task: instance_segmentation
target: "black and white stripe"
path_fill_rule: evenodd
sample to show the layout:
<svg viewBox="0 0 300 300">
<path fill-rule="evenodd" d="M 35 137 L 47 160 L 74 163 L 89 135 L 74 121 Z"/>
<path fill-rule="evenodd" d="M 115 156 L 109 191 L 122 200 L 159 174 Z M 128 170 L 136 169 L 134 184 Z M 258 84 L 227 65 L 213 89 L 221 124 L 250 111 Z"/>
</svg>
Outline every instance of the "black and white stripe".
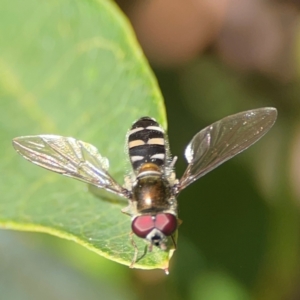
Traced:
<svg viewBox="0 0 300 300">
<path fill-rule="evenodd" d="M 147 162 L 151 162 L 161 167 L 165 164 L 166 155 L 165 140 L 164 131 L 155 120 L 149 117 L 142 117 L 133 124 L 128 134 L 128 146 L 130 159 L 134 170 L 138 170 L 140 166 Z"/>
</svg>

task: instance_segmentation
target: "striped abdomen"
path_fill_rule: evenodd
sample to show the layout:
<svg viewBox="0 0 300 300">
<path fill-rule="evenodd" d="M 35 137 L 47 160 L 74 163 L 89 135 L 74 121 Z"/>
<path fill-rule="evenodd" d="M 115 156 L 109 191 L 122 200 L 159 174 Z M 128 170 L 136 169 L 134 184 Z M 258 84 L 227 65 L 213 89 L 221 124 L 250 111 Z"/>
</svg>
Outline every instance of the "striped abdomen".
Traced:
<svg viewBox="0 0 300 300">
<path fill-rule="evenodd" d="M 130 159 L 134 170 L 138 170 L 140 166 L 146 163 L 152 162 L 160 167 L 165 164 L 166 154 L 165 142 L 164 131 L 155 120 L 149 117 L 142 117 L 134 123 L 130 130 L 128 134 L 128 146 Z"/>
</svg>

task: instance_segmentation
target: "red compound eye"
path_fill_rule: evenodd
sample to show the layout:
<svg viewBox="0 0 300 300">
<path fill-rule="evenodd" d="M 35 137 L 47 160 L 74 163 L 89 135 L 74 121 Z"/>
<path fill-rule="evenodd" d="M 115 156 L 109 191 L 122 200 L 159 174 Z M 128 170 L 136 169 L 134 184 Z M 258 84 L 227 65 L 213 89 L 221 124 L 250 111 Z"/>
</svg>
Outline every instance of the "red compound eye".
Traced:
<svg viewBox="0 0 300 300">
<path fill-rule="evenodd" d="M 134 219 L 132 223 L 132 231 L 138 236 L 144 239 L 155 226 L 153 217 L 149 215 L 144 215 L 146 216 L 139 216 Z"/>
<path fill-rule="evenodd" d="M 173 234 L 177 227 L 177 220 L 175 216 L 171 214 L 167 213 L 162 213 L 154 216 L 148 215 L 143 216 L 139 216 L 134 219 L 132 223 L 132 231 L 138 236 L 142 238 L 146 238 L 147 235 L 155 228 L 160 231 L 166 236 L 169 236 Z"/>
<path fill-rule="evenodd" d="M 167 213 L 163 213 L 165 214 L 157 214 L 155 220 L 155 228 L 156 228 L 162 232 L 165 236 L 169 236 L 176 230 L 177 226 L 177 220 L 175 216 L 171 214 Z"/>
</svg>

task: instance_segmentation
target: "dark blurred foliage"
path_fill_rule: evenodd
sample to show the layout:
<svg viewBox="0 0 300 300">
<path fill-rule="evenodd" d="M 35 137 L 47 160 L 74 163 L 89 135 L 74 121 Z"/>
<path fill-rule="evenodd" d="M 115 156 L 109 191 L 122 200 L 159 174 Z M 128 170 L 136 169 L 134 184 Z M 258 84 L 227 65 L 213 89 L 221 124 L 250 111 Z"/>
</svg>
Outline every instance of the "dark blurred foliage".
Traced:
<svg viewBox="0 0 300 300">
<path fill-rule="evenodd" d="M 257 71 L 286 82 L 294 77 L 295 71 L 294 57 L 297 32 L 299 3 L 295 1 L 229 0 L 222 0 L 215 2 L 207 0 L 203 1 L 190 0 L 184 2 L 176 0 L 154 1 L 120 1 L 120 5 L 129 16 L 145 52 L 152 64 L 160 68 L 170 68 L 178 66 L 183 66 L 198 57 L 207 49 L 216 54 L 221 61 L 243 72 Z"/>
<path fill-rule="evenodd" d="M 175 299 L 175 294 L 178 299 L 300 299 L 300 283 L 299 204 L 299 116 L 300 104 L 298 39 L 299 5 L 297 1 L 228 0 L 218 1 L 181 1 L 156 0 L 152 1 L 119 1 L 120 5 L 131 20 L 140 42 L 155 72 L 166 102 L 171 150 L 174 155 L 178 155 L 177 174 L 182 174 L 186 165 L 183 156 L 184 147 L 198 130 L 225 116 L 248 109 L 272 105 L 278 109 L 279 117 L 275 126 L 267 136 L 250 150 L 207 175 L 182 193 L 179 198 L 179 213 L 183 223 L 179 232 L 179 241 L 169 278 L 161 278 L 160 285 L 144 272 L 136 272 L 136 285 L 142 299 Z M 155 286 L 160 286 L 157 294 Z"/>
<path fill-rule="evenodd" d="M 66 276 L 71 272 L 75 283 L 80 282 L 89 289 L 89 294 L 83 290 L 69 294 L 49 293 L 48 299 L 82 299 L 80 293 L 85 293 L 87 299 L 163 299 L 238 300 L 248 299 L 267 300 L 300 300 L 300 229 L 299 223 L 300 175 L 300 142 L 299 122 L 300 118 L 299 51 L 299 1 L 227 0 L 180 1 L 176 0 L 130 1 L 118 0 L 119 4 L 131 21 L 146 55 L 155 71 L 166 102 L 171 150 L 173 154 L 179 156 L 176 175 L 181 176 L 186 166 L 183 154 L 186 145 L 197 131 L 227 115 L 258 107 L 273 106 L 278 109 L 278 120 L 273 129 L 253 148 L 223 165 L 188 188 L 179 197 L 179 216 L 183 221 L 179 231 L 178 248 L 172 259 L 169 277 L 161 271 L 147 271 L 131 270 L 99 257 L 80 247 L 66 241 L 54 242 L 55 238 L 42 236 L 42 242 L 28 233 L 23 245 L 15 244 L 16 248 L 31 248 L 34 244 L 39 250 L 35 258 L 39 263 L 40 255 L 44 255 L 51 263 L 41 270 L 28 270 L 28 276 L 18 274 L 18 270 L 10 270 L 12 274 L 35 280 L 39 278 L 39 272 L 51 272 L 49 265 L 66 270 L 60 272 Z M 11 294 L 10 299 L 41 299 L 38 291 L 30 296 Z M 66 265 L 53 266 L 53 257 L 63 256 Z M 17 239 L 8 237 L 11 243 L 19 243 Z M 5 253 L 5 248 L 0 248 L 2 258 Z M 59 288 L 51 285 L 48 290 Z M 70 286 L 65 283 L 64 290 Z"/>
</svg>

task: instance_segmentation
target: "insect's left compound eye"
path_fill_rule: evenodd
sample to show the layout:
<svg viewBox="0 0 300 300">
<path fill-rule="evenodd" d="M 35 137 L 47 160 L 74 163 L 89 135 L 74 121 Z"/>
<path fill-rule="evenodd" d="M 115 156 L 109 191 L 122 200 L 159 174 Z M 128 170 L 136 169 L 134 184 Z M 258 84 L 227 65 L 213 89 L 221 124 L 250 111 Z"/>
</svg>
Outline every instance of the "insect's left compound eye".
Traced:
<svg viewBox="0 0 300 300">
<path fill-rule="evenodd" d="M 156 215 L 155 222 L 155 228 L 156 228 L 162 232 L 165 236 L 169 236 L 173 234 L 177 227 L 177 221 L 176 217 L 172 214 L 168 213 L 164 213 Z"/>
<path fill-rule="evenodd" d="M 149 215 L 144 215 L 146 216 L 139 216 L 134 219 L 132 223 L 132 231 L 138 236 L 142 238 L 146 238 L 146 236 L 152 231 L 155 226 L 153 217 Z"/>
</svg>

